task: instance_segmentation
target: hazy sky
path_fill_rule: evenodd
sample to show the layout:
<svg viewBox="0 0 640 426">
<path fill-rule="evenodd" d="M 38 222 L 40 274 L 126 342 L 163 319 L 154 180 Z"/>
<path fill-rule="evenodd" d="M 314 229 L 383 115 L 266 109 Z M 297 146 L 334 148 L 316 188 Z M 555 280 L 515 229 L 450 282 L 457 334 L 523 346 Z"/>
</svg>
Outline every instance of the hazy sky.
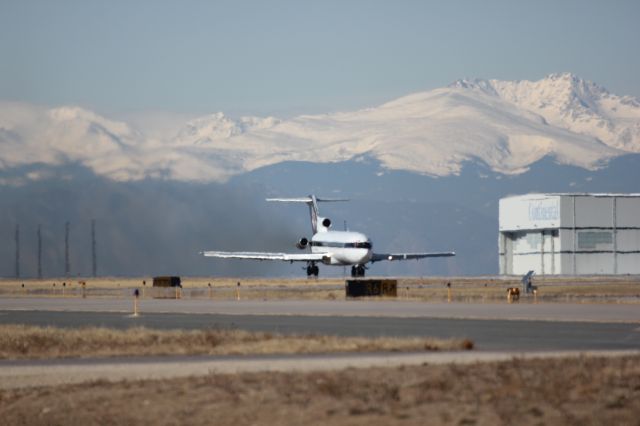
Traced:
<svg viewBox="0 0 640 426">
<path fill-rule="evenodd" d="M 459 78 L 539 79 L 550 73 L 568 71 L 601 84 L 615 93 L 640 96 L 640 1 L 383 1 L 121 1 L 20 1 L 0 0 L 0 99 L 25 101 L 49 105 L 76 104 L 108 114 L 126 114 L 149 110 L 191 114 L 224 111 L 233 114 L 289 115 L 301 112 L 325 112 L 373 105 L 408 93 L 444 86 Z"/>
</svg>

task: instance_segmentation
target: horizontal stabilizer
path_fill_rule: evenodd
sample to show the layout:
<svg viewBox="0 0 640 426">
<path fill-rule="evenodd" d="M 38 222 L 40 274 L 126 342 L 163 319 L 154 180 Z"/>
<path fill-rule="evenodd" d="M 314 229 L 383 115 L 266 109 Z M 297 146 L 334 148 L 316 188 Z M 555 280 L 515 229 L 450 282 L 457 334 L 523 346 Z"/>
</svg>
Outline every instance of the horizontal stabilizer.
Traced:
<svg viewBox="0 0 640 426">
<path fill-rule="evenodd" d="M 350 201 L 346 199 L 317 197 L 312 194 L 306 197 L 284 198 L 267 198 L 266 201 L 275 202 L 285 202 L 304 203 L 308 205 L 309 207 L 312 229 L 314 236 L 318 231 L 318 209 L 317 202 L 333 202 Z"/>
<path fill-rule="evenodd" d="M 266 201 L 273 202 L 288 202 L 309 203 L 313 203 L 313 197 L 298 197 L 296 198 L 267 198 Z M 315 197 L 315 202 L 340 202 L 349 201 L 349 199 L 339 198 L 333 198 Z"/>
</svg>

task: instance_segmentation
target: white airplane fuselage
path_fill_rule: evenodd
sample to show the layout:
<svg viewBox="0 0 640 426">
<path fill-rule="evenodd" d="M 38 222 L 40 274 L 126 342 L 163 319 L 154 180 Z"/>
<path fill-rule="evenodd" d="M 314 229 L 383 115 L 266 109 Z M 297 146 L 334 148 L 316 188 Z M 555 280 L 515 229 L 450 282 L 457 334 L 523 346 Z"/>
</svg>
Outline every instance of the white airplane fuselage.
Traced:
<svg viewBox="0 0 640 426">
<path fill-rule="evenodd" d="M 309 207 L 310 216 L 313 235 L 311 239 L 302 236 L 295 245 L 298 249 L 305 250 L 301 253 L 259 252 L 243 251 L 239 252 L 217 251 L 202 251 L 203 256 L 230 259 L 240 259 L 297 262 L 306 262 L 306 268 L 307 276 L 318 276 L 319 271 L 318 264 L 345 266 L 351 266 L 351 277 L 365 277 L 366 264 L 383 261 L 419 259 L 433 257 L 445 257 L 454 256 L 456 252 L 404 253 L 373 253 L 371 240 L 364 234 L 357 232 L 331 230 L 331 219 L 318 216 L 318 202 L 325 202 L 348 201 L 344 199 L 328 198 L 319 198 L 312 194 L 306 197 L 286 198 L 270 198 L 266 201 L 304 203 Z"/>
<path fill-rule="evenodd" d="M 363 265 L 370 261 L 372 257 L 372 244 L 368 237 L 364 234 L 356 232 L 344 231 L 326 231 L 316 233 L 312 238 L 309 244 L 311 247 L 311 253 L 328 253 L 330 254 L 323 263 L 329 265 Z"/>
</svg>

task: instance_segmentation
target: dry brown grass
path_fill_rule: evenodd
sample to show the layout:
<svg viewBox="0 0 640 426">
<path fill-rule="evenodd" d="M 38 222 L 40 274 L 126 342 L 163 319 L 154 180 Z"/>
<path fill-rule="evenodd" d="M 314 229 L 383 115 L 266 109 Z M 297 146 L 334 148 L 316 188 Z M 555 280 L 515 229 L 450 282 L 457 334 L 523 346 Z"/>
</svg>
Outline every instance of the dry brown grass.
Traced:
<svg viewBox="0 0 640 426">
<path fill-rule="evenodd" d="M 186 331 L 182 330 L 154 330 L 140 327 L 123 330 L 96 327 L 73 329 L 16 325 L 0 325 L 0 359 L 124 356 L 169 355 L 198 355 L 265 354 L 289 354 L 343 352 L 464 350 L 473 349 L 473 342 L 462 339 L 398 338 L 386 338 L 343 337 L 316 335 L 282 335 L 270 333 L 220 329 Z"/>
<path fill-rule="evenodd" d="M 152 288 L 153 277 L 99 277 L 97 278 L 70 278 L 30 279 L 17 280 L 13 279 L 0 279 L 0 287 L 19 289 L 23 283 L 27 289 L 51 289 L 55 283 L 56 291 L 61 291 L 61 285 L 65 282 L 68 289 L 79 288 L 81 282 L 85 282 L 88 288 L 99 288 L 112 289 L 141 287 Z M 184 289 L 194 288 L 205 289 L 210 283 L 216 288 L 235 287 L 239 281 L 242 286 L 278 287 L 287 287 L 310 286 L 344 285 L 344 278 L 323 278 L 317 279 L 295 278 L 252 278 L 188 277 L 182 277 L 181 282 Z"/>
<path fill-rule="evenodd" d="M 0 417 L 6 425 L 44 425 L 143 424 L 166 425 L 184 424 L 199 425 L 293 425 L 312 424 L 351 425 L 542 425 L 637 425 L 640 418 L 640 357 L 621 358 L 578 358 L 481 363 L 474 365 L 442 365 L 396 368 L 353 369 L 331 372 L 297 373 L 250 373 L 164 380 L 111 383 L 104 381 L 75 385 L 7 391 L 0 391 Z"/>
<path fill-rule="evenodd" d="M 181 298 L 210 298 L 219 300 L 236 298 L 238 288 L 243 299 L 261 300 L 266 299 L 344 299 L 344 279 L 256 279 L 228 278 L 194 278 L 188 277 L 182 279 Z M 92 278 L 71 280 L 62 278 L 43 280 L 20 280 L 8 279 L 0 280 L 0 295 L 16 297 L 83 297 L 110 297 L 114 298 L 130 297 L 134 288 L 139 289 L 145 298 L 154 297 L 175 297 L 175 290 L 168 288 L 152 288 L 152 277 L 141 277 L 139 278 Z M 84 288 L 80 283 L 85 282 Z M 236 286 L 240 281 L 241 287 Z"/>
<path fill-rule="evenodd" d="M 303 279 L 253 278 L 249 279 L 227 278 L 198 278 L 188 277 L 182 280 L 183 286 L 179 297 L 222 300 L 235 299 L 239 288 L 241 298 L 245 300 L 274 300 L 281 299 L 310 300 L 345 300 L 344 279 L 337 278 Z M 600 277 L 534 277 L 534 285 L 538 286 L 537 302 L 614 303 L 640 303 L 640 276 L 604 276 Z M 506 301 L 506 288 L 511 287 L 521 287 L 520 279 L 512 277 L 458 277 L 454 278 L 440 277 L 428 278 L 402 278 L 398 280 L 398 299 L 438 302 L 447 300 L 449 296 L 446 283 L 451 282 L 451 297 L 453 302 L 485 302 Z M 175 297 L 175 290 L 152 288 L 152 277 L 134 278 L 112 278 L 82 279 L 86 282 L 85 297 L 130 297 L 134 288 L 140 289 L 145 297 Z M 43 296 L 48 297 L 82 297 L 83 291 L 78 280 L 53 279 L 49 280 L 0 280 L 0 294 L 15 297 Z M 533 297 L 523 296 L 519 302 L 533 301 Z"/>
</svg>

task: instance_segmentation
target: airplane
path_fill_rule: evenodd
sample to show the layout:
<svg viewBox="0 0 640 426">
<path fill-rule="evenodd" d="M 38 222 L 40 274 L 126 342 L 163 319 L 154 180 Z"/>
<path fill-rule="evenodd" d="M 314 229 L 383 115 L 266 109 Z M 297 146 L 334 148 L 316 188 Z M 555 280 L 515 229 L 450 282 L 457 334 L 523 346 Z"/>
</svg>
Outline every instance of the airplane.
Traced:
<svg viewBox="0 0 640 426">
<path fill-rule="evenodd" d="M 319 272 L 318 264 L 344 266 L 351 266 L 351 277 L 365 277 L 366 263 L 372 263 L 380 261 L 388 261 L 455 256 L 455 252 L 409 253 L 374 253 L 372 249 L 372 242 L 365 234 L 358 232 L 330 230 L 332 221 L 326 217 L 319 217 L 318 202 L 334 202 L 349 201 L 348 199 L 326 198 L 310 195 L 306 197 L 290 198 L 266 198 L 267 202 L 281 202 L 304 203 L 308 205 L 310 213 L 313 235 L 310 240 L 304 236 L 295 244 L 298 249 L 307 251 L 303 253 L 245 252 L 205 251 L 200 253 L 206 257 L 233 259 L 272 260 L 307 263 L 306 271 L 308 277 L 318 276 Z"/>
</svg>

